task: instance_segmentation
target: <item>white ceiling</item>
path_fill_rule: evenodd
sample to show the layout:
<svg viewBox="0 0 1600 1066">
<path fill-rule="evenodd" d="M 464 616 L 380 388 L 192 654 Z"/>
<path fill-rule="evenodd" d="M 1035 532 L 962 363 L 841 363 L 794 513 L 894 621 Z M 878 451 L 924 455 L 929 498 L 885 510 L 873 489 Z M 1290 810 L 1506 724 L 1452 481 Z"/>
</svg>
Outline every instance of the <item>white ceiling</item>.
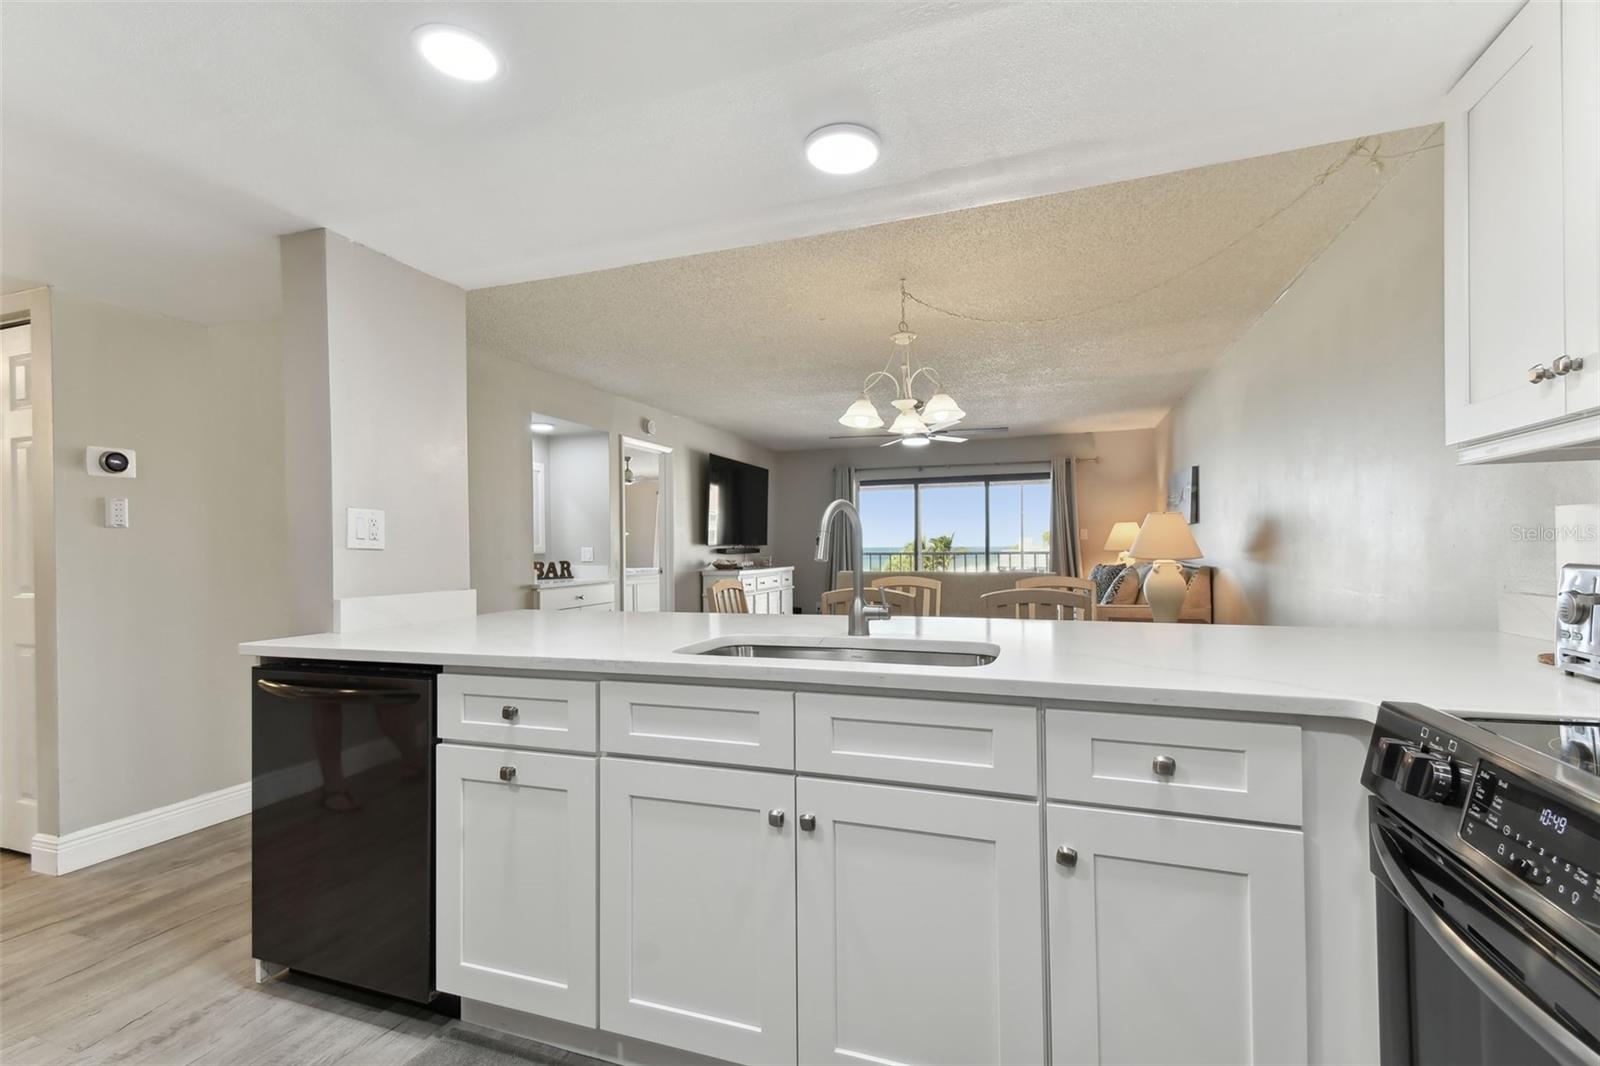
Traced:
<svg viewBox="0 0 1600 1066">
<path fill-rule="evenodd" d="M 1441 96 L 1520 4 L 1516 3 L 726 3 L 722 4 L 8 3 L 2 12 L 3 270 L 116 303 L 208 322 L 270 315 L 279 302 L 275 235 L 321 225 L 468 289 L 826 232 L 1241 158 L 1436 120 Z M 504 76 L 480 86 L 447 81 L 421 65 L 408 42 L 413 27 L 437 19 L 479 30 L 505 59 Z M 814 126 L 844 119 L 872 125 L 883 135 L 884 161 L 856 178 L 823 177 L 801 163 L 801 140 Z"/>
<path fill-rule="evenodd" d="M 962 318 L 909 303 L 913 355 L 931 366 L 967 412 L 966 426 L 1006 425 L 1016 434 L 1138 428 L 1154 424 L 1402 167 L 1442 144 L 1436 126 L 820 236 L 475 291 L 468 296 L 468 344 L 613 392 L 682 413 L 776 448 L 825 447 L 865 376 L 902 352 L 888 340 L 899 318 L 898 278 L 905 276 L 911 293 Z M 873 393 L 883 411 L 893 393 Z"/>
</svg>

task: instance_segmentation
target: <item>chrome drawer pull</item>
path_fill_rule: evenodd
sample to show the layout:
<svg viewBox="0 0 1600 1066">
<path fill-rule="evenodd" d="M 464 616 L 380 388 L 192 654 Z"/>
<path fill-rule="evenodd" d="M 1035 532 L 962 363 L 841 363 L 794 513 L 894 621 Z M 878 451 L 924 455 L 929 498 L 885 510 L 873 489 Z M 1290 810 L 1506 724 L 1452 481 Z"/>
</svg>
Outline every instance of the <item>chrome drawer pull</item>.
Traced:
<svg viewBox="0 0 1600 1066">
<path fill-rule="evenodd" d="M 1078 854 L 1075 849 L 1063 845 L 1058 847 L 1055 854 L 1055 860 L 1057 864 L 1065 867 L 1072 868 L 1076 866 L 1078 859 Z"/>
<path fill-rule="evenodd" d="M 502 766 L 499 771 L 499 776 L 502 781 L 507 782 L 511 782 L 515 779 L 517 772 L 515 766 Z"/>
<path fill-rule="evenodd" d="M 785 822 L 785 812 L 781 809 L 771 809 L 767 815 L 767 821 L 770 827 L 781 828 Z"/>
<path fill-rule="evenodd" d="M 1152 762 L 1152 772 L 1158 776 L 1171 778 L 1174 774 L 1176 769 L 1176 761 L 1172 756 L 1163 754 L 1154 758 Z"/>
<path fill-rule="evenodd" d="M 508 722 L 513 722 L 517 720 L 520 712 L 517 706 L 508 704 L 501 707 L 501 714 L 503 719 Z"/>
<path fill-rule="evenodd" d="M 804 831 L 809 832 L 814 831 L 816 827 L 816 815 L 807 813 L 799 816 L 799 828 Z"/>
</svg>

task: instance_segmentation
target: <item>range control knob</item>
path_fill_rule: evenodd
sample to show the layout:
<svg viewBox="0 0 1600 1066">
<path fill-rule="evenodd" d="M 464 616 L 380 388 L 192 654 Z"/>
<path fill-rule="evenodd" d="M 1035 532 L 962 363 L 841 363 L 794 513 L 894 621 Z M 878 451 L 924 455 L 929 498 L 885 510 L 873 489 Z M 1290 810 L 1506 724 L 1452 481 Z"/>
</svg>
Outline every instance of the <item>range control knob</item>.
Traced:
<svg viewBox="0 0 1600 1066">
<path fill-rule="evenodd" d="M 1560 622 L 1566 625 L 1579 625 L 1589 618 L 1597 601 L 1600 601 L 1600 595 L 1572 590 L 1568 590 L 1558 594 L 1557 615 Z"/>
<path fill-rule="evenodd" d="M 1429 801 L 1440 802 L 1448 800 L 1455 791 L 1457 774 L 1453 762 L 1447 757 L 1438 756 L 1416 749 L 1408 749 L 1401 758 L 1395 779 L 1401 790 L 1407 794 Z"/>
<path fill-rule="evenodd" d="M 1397 738 L 1386 737 L 1379 740 L 1373 749 L 1370 766 L 1372 772 L 1376 777 L 1389 780 L 1394 780 L 1402 756 L 1408 748 L 1405 742 Z"/>
</svg>

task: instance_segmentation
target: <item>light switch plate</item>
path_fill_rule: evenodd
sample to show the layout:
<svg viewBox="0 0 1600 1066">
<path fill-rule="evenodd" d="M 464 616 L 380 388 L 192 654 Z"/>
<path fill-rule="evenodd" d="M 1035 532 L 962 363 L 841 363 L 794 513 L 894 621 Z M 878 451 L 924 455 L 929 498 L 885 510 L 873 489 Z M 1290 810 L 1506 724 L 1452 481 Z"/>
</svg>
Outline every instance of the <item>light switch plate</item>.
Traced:
<svg viewBox="0 0 1600 1066">
<path fill-rule="evenodd" d="M 580 562 L 592 562 L 594 559 L 594 549 L 591 547 L 580 547 Z"/>
<path fill-rule="evenodd" d="M 110 528 L 117 528 L 122 529 L 129 528 L 129 502 L 127 497 L 104 497 L 105 513 L 105 527 Z"/>
<path fill-rule="evenodd" d="M 377 509 L 347 508 L 347 548 L 361 550 L 383 550 L 385 546 L 385 512 Z"/>
</svg>

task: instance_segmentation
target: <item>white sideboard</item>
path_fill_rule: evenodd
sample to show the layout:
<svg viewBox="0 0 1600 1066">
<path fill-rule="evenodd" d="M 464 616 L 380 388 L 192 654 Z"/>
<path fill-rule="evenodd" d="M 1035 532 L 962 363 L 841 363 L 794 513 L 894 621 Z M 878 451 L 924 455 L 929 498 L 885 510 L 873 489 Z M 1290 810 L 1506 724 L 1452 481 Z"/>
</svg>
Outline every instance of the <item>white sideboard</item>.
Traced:
<svg viewBox="0 0 1600 1066">
<path fill-rule="evenodd" d="M 709 611 L 709 589 L 719 580 L 736 579 L 743 583 L 750 614 L 792 614 L 794 607 L 794 567 L 765 567 L 736 570 L 723 570 L 708 568 L 702 570 L 702 604 Z"/>
<path fill-rule="evenodd" d="M 611 611 L 615 609 L 616 592 L 614 579 L 608 578 L 571 584 L 550 584 L 533 586 L 535 609 L 549 611 L 591 610 L 596 611 Z"/>
</svg>

